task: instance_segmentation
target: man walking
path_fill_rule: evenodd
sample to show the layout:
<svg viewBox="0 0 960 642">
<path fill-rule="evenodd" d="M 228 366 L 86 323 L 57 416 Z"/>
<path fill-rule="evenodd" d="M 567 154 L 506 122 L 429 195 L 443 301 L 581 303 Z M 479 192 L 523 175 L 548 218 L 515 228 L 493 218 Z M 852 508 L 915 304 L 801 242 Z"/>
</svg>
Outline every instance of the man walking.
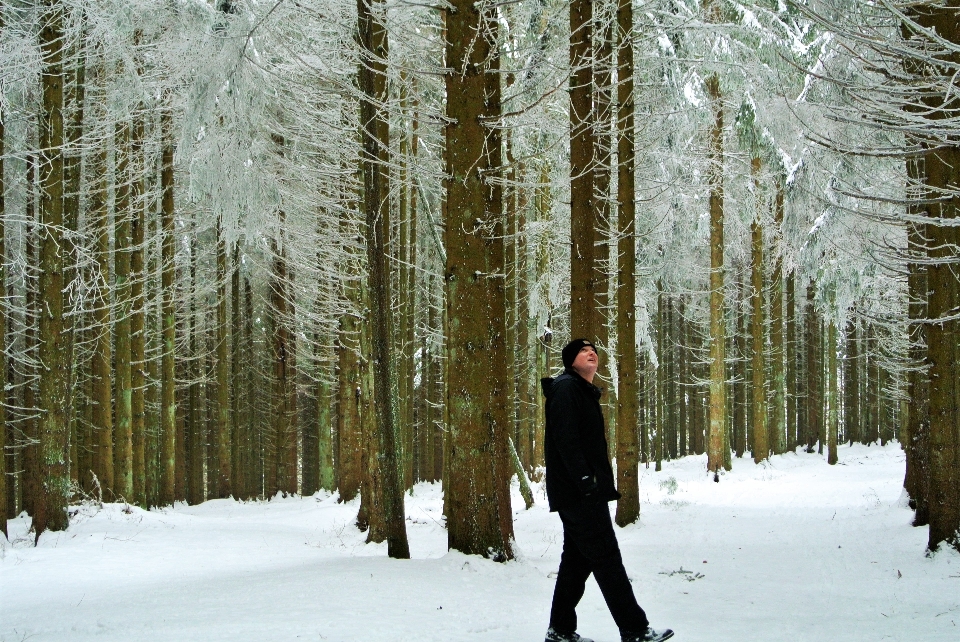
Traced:
<svg viewBox="0 0 960 642">
<path fill-rule="evenodd" d="M 656 631 L 650 627 L 645 612 L 637 603 L 623 564 L 607 503 L 619 498 L 608 456 L 603 416 L 599 400 L 602 391 L 592 383 L 599 364 L 599 357 L 593 344 L 588 339 L 575 339 L 562 349 L 564 373 L 555 379 L 546 378 L 541 381 L 546 403 L 545 454 L 547 495 L 551 511 L 558 512 L 563 524 L 563 547 L 545 642 L 593 642 L 576 633 L 577 624 L 576 607 L 584 593 L 586 579 L 593 573 L 620 632 L 622 642 L 660 642 L 674 636 L 671 630 Z"/>
</svg>

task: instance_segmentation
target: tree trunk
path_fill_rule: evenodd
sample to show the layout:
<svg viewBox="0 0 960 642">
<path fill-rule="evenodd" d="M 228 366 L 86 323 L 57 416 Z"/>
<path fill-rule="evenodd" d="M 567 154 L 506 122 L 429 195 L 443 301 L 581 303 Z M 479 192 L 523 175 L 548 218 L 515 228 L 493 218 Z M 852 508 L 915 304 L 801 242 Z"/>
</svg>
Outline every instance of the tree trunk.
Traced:
<svg viewBox="0 0 960 642">
<path fill-rule="evenodd" d="M 9 538 L 7 526 L 8 502 L 8 494 L 7 417 L 6 411 L 7 403 L 7 333 L 9 304 L 6 299 L 0 303 L 0 533 Z M 4 157 L 5 151 L 5 112 L 0 104 L 0 293 L 7 294 L 5 234 L 6 227 Z M 0 1 L 0 35 L 4 34 L 4 4 Z"/>
<path fill-rule="evenodd" d="M 784 356 L 783 251 L 782 247 L 774 247 L 770 311 L 770 357 L 771 361 L 770 378 L 772 389 L 772 407 L 768 413 L 770 439 L 769 444 L 771 451 L 775 454 L 783 454 L 786 450 L 786 389 Z M 775 233 L 778 239 L 783 238 L 784 198 L 784 180 L 781 176 L 776 182 L 776 192 L 774 205 Z"/>
<path fill-rule="evenodd" d="M 636 522 L 639 517 L 638 440 L 639 406 L 639 369 L 636 340 L 636 282 L 635 275 L 636 253 L 636 237 L 634 93 L 633 9 L 631 0 L 618 0 L 617 13 L 617 63 L 618 75 L 617 98 L 617 162 L 618 259 L 617 266 L 617 349 L 618 393 L 616 446 L 617 484 L 621 497 L 617 504 L 616 523 L 621 526 Z"/>
<path fill-rule="evenodd" d="M 297 479 L 296 460 L 297 439 L 295 393 L 296 378 L 294 337 L 288 328 L 292 314 L 288 309 L 288 271 L 285 246 L 275 239 L 271 242 L 273 258 L 270 279 L 270 307 L 273 379 L 272 436 L 267 449 L 271 458 L 265 478 L 273 483 L 265 484 L 268 497 L 279 491 L 295 495 L 297 491 Z M 279 228 L 282 232 L 285 228 L 285 213 L 279 211 Z M 291 461 L 291 450 L 294 454 Z"/>
<path fill-rule="evenodd" d="M 657 309 L 656 322 L 657 360 L 653 408 L 655 413 L 654 422 L 654 451 L 655 471 L 661 471 L 664 454 L 665 408 L 665 309 L 665 296 L 663 291 L 662 280 L 657 281 Z"/>
<path fill-rule="evenodd" d="M 251 354 L 244 354 L 243 345 L 243 326 L 241 278 L 241 262 L 240 243 L 238 239 L 233 246 L 230 276 L 231 294 L 230 322 L 231 354 L 230 382 L 231 398 L 231 489 L 237 500 L 249 497 L 246 460 L 250 457 L 250 445 L 247 439 L 247 418 L 244 413 L 246 406 L 243 393 L 244 367 L 249 367 L 249 362 L 243 363 L 244 359 L 250 360 Z"/>
<path fill-rule="evenodd" d="M 828 323 L 828 329 L 826 337 L 826 359 L 827 365 L 826 380 L 826 393 L 828 408 L 827 426 L 828 440 L 828 463 L 832 465 L 837 463 L 838 459 L 837 453 L 839 416 L 838 407 L 837 354 L 836 346 L 837 340 L 836 322 L 831 318 Z"/>
<path fill-rule="evenodd" d="M 177 446 L 176 409 L 175 330 L 176 326 L 175 305 L 175 288 L 174 284 L 176 268 L 174 254 L 175 247 L 174 170 L 173 114 L 168 106 L 161 111 L 162 154 L 161 159 L 161 291 L 162 360 L 161 371 L 161 407 L 160 411 L 161 425 L 161 487 L 158 499 L 161 505 L 173 504 L 175 497 L 176 451 Z"/>
<path fill-rule="evenodd" d="M 257 365 L 257 354 L 255 350 L 253 300 L 252 290 L 248 277 L 243 277 L 243 327 L 245 354 L 247 355 L 248 363 L 243 383 L 246 393 L 244 439 L 247 449 L 244 477 L 247 497 L 261 497 L 265 495 L 263 475 L 263 450 L 259 430 L 260 425 L 258 418 L 255 371 Z"/>
<path fill-rule="evenodd" d="M 597 324 L 594 337 L 604 357 L 600 361 L 597 373 L 598 383 L 608 391 L 601 397 L 606 423 L 608 444 L 616 444 L 617 393 L 613 385 L 611 361 L 615 356 L 611 350 L 610 330 L 613 321 L 611 311 L 611 291 L 614 285 L 614 275 L 617 269 L 617 257 L 612 254 L 615 235 L 611 213 L 611 193 L 613 123 L 611 117 L 613 62 L 613 40 L 615 36 L 615 17 L 611 10 L 616 6 L 611 0 L 591 3 L 597 7 L 594 13 L 596 48 L 592 73 L 594 96 L 593 114 L 594 118 L 594 168 L 595 254 L 595 277 L 596 289 L 594 293 Z"/>
<path fill-rule="evenodd" d="M 39 38 L 43 59 L 41 75 L 42 107 L 39 130 L 40 155 L 38 168 L 40 193 L 39 221 L 40 257 L 39 295 L 43 298 L 39 313 L 39 419 L 39 461 L 42 480 L 33 522 L 36 540 L 44 530 L 65 530 L 68 525 L 67 504 L 71 494 L 69 466 L 69 410 L 70 406 L 69 371 L 71 364 L 67 362 L 64 342 L 70 321 L 64 320 L 64 255 L 61 249 L 62 239 L 64 186 L 63 163 L 63 10 L 58 0 L 44 0 Z"/>
<path fill-rule="evenodd" d="M 751 164 L 753 178 L 755 205 L 755 216 L 751 226 L 752 247 L 751 258 L 751 295 L 752 313 L 751 318 L 752 360 L 752 380 L 751 391 L 752 413 L 752 449 L 754 462 L 759 463 L 768 458 L 770 448 L 767 421 L 766 394 L 767 390 L 766 373 L 766 331 L 764 297 L 764 255 L 763 228 L 761 222 L 761 212 L 760 179 L 761 161 L 759 157 L 754 157 Z"/>
<path fill-rule="evenodd" d="M 132 387 L 131 340 L 131 238 L 130 185 L 131 173 L 129 168 L 130 150 L 130 123 L 124 120 L 116 124 L 114 143 L 116 185 L 114 203 L 114 263 L 116 314 L 114 322 L 115 404 L 114 485 L 114 498 L 133 501 Z"/>
<path fill-rule="evenodd" d="M 359 320 L 354 310 L 360 311 L 360 287 L 356 277 L 348 274 L 344 287 L 346 299 L 351 306 L 350 310 L 341 316 L 338 343 L 339 380 L 338 393 L 338 473 L 337 486 L 341 502 L 352 501 L 360 493 L 361 471 L 361 427 L 360 404 L 361 400 L 359 346 Z M 360 268 L 351 266 L 347 270 Z"/>
<path fill-rule="evenodd" d="M 23 410 L 25 414 L 23 422 L 23 442 L 21 458 L 23 463 L 21 502 L 23 509 L 32 516 L 36 513 L 39 489 L 41 483 L 38 453 L 39 436 L 36 412 L 35 362 L 38 356 L 37 351 L 38 302 L 37 285 L 31 274 L 37 264 L 37 251 L 36 240 L 38 233 L 36 210 L 36 158 L 30 153 L 26 160 L 27 168 L 26 175 L 27 191 L 25 207 L 25 264 L 31 268 L 24 280 L 25 293 L 24 336 L 24 352 L 27 357 L 27 363 L 23 365 Z"/>
<path fill-rule="evenodd" d="M 380 492 L 373 495 L 383 504 L 376 507 L 388 547 L 388 556 L 395 558 L 409 558 L 409 548 L 406 535 L 403 493 L 398 455 L 397 433 L 394 421 L 393 373 L 391 351 L 391 319 L 392 299 L 389 267 L 387 263 L 387 245 L 390 227 L 389 186 L 389 115 L 386 111 L 388 38 L 381 12 L 385 12 L 382 0 L 358 0 L 358 26 L 361 55 L 358 83 L 361 93 L 360 117 L 361 123 L 363 191 L 362 206 L 366 221 L 366 241 L 370 299 L 373 382 L 373 419 L 370 423 L 376 444 L 376 479 Z"/>
<path fill-rule="evenodd" d="M 805 390 L 806 394 L 806 422 L 804 427 L 806 446 L 806 452 L 813 453 L 823 421 L 821 420 L 822 405 L 821 398 L 819 394 L 819 383 L 821 368 L 819 354 L 820 346 L 817 340 L 820 330 L 820 324 L 814 301 L 814 286 L 811 282 L 807 287 L 807 301 L 805 318 L 806 380 Z"/>
<path fill-rule="evenodd" d="M 190 233 L 190 289 L 188 293 L 189 306 L 188 311 L 189 362 L 187 379 L 188 385 L 188 410 L 186 428 L 188 442 L 186 462 L 187 500 L 189 504 L 195 505 L 203 502 L 205 498 L 204 481 L 205 439 L 203 422 L 201 416 L 201 381 L 203 372 L 200 345 L 200 325 L 197 315 L 198 283 L 197 279 L 198 245 L 196 223 Z"/>
<path fill-rule="evenodd" d="M 230 357 L 228 347 L 227 280 L 227 255 L 226 242 L 224 235 L 222 216 L 217 219 L 216 288 L 217 295 L 216 316 L 216 427 L 219 470 L 210 472 L 218 475 L 217 494 L 220 498 L 230 497 L 234 492 L 232 485 L 232 429 L 230 407 Z"/>
<path fill-rule="evenodd" d="M 858 425 L 859 421 L 859 377 L 858 358 L 857 321 L 852 318 L 847 321 L 845 343 L 844 372 L 844 429 L 846 440 L 851 445 L 857 441 L 859 437 Z"/>
<path fill-rule="evenodd" d="M 795 275 L 791 273 L 786 276 L 786 334 L 785 339 L 786 373 L 785 393 L 786 397 L 786 442 L 788 451 L 794 451 L 798 443 L 798 401 L 797 378 L 799 354 L 797 348 L 795 282 Z"/>
<path fill-rule="evenodd" d="M 710 348 L 708 458 L 708 470 L 716 474 L 725 464 L 724 446 L 726 433 L 726 380 L 725 359 L 726 335 L 724 317 L 724 212 L 723 169 L 723 108 L 718 75 L 707 78 L 706 86 L 714 112 L 714 122 L 710 137 L 710 172 L 709 176 L 710 194 L 710 240 L 711 254 L 710 277 Z"/>
<path fill-rule="evenodd" d="M 511 469 L 508 454 L 508 377 L 489 377 L 504 364 L 505 310 L 502 192 L 495 179 L 501 170 L 500 101 L 499 52 L 490 45 L 497 42 L 497 21 L 494 10 L 480 8 L 470 0 L 456 0 L 446 14 L 447 35 L 445 84 L 446 90 L 446 222 L 445 226 L 447 315 L 445 327 L 447 410 L 448 416 L 444 463 L 445 497 L 449 547 L 467 554 L 479 554 L 501 560 L 512 558 L 513 527 L 509 488 Z M 585 87 L 589 102 L 589 68 Z M 477 309 L 485 310 L 485 315 L 474 314 Z"/>
<path fill-rule="evenodd" d="M 145 180 L 146 162 L 143 154 L 144 124 L 145 114 L 142 104 L 134 111 L 130 151 L 132 163 L 131 180 L 132 194 L 130 272 L 130 299 L 131 305 L 130 324 L 131 404 L 131 466 L 133 494 L 131 500 L 142 507 L 146 507 L 145 433 L 145 346 L 144 247 L 147 203 Z"/>
<path fill-rule="evenodd" d="M 570 232 L 571 236 L 570 311 L 570 338 L 586 337 L 595 342 L 600 330 L 600 315 L 596 302 L 596 294 L 599 284 L 595 253 L 597 218 L 595 203 L 594 182 L 596 136 L 594 128 L 593 87 L 593 13 L 591 0 L 571 0 L 569 8 L 570 41 L 569 45 L 570 83 Z"/>
<path fill-rule="evenodd" d="M 960 410 L 957 406 L 958 369 L 957 362 L 958 321 L 941 319 L 956 315 L 960 295 L 955 267 L 947 261 L 954 257 L 954 245 L 957 241 L 956 228 L 935 223 L 926 226 L 926 237 L 929 243 L 927 277 L 929 324 L 927 328 L 929 375 L 929 445 L 927 465 L 929 472 L 929 530 L 928 549 L 934 552 L 943 541 L 960 550 L 960 434 Z M 926 180 L 931 198 L 942 199 L 932 207 L 935 219 L 956 219 L 960 200 L 954 191 L 960 182 L 960 148 L 952 147 L 928 151 L 925 158 Z M 954 10 L 940 9 L 941 27 L 946 27 Z M 957 43 L 956 22 L 950 32 Z"/>
<path fill-rule="evenodd" d="M 676 399 L 677 409 L 677 430 L 679 439 L 678 450 L 679 457 L 683 457 L 689 454 L 688 429 L 688 399 L 687 395 L 689 376 L 688 378 L 689 354 L 687 348 L 689 325 L 685 316 L 685 301 L 682 296 L 677 298 L 677 308 L 675 325 L 676 329 L 676 341 L 675 352 L 677 361 L 676 387 L 677 391 Z"/>
<path fill-rule="evenodd" d="M 730 386 L 733 390 L 732 417 L 733 446 L 736 457 L 742 458 L 747 448 L 748 416 L 748 393 L 751 388 L 749 374 L 747 348 L 747 330 L 748 314 L 746 310 L 747 290 L 742 270 L 736 269 L 738 283 L 735 289 L 736 302 L 733 306 L 736 321 L 734 343 L 733 367 L 734 375 L 731 379 Z"/>
<path fill-rule="evenodd" d="M 904 486 L 910 497 L 911 504 L 915 511 L 914 526 L 923 526 L 929 523 L 930 472 L 928 459 L 930 427 L 929 405 L 930 382 L 927 368 L 931 365 L 927 357 L 928 335 L 928 316 L 927 303 L 928 291 L 927 266 L 924 262 L 927 252 L 923 226 L 919 224 L 908 224 L 908 240 L 910 257 L 916 259 L 909 264 L 908 288 L 909 292 L 908 314 L 910 321 L 910 346 L 909 351 L 911 368 L 908 374 L 908 394 L 911 404 L 904 448 L 906 452 L 906 466 Z M 908 168 L 917 165 L 917 161 L 908 164 Z M 918 175 L 912 178 L 918 181 L 922 177 Z"/>
<path fill-rule="evenodd" d="M 64 105 L 65 144 L 63 156 L 64 195 L 63 199 L 64 245 L 62 249 L 65 255 L 63 282 L 69 292 L 79 272 L 80 258 L 76 245 L 79 227 L 81 203 L 81 167 L 82 155 L 81 140 L 83 132 L 85 93 L 86 53 L 85 26 L 81 24 L 79 37 L 66 55 L 72 58 L 71 83 Z M 69 401 L 67 416 L 71 458 L 70 473 L 71 483 L 79 483 L 79 464 L 86 461 L 86 435 L 89 424 L 85 423 L 78 425 L 77 409 L 86 410 L 89 405 L 81 398 L 84 385 L 76 385 L 78 380 L 74 359 L 77 330 L 85 323 L 76 321 L 80 315 L 71 314 L 78 306 L 78 300 L 64 299 L 65 315 L 70 316 L 74 319 L 65 330 L 63 341 Z M 82 315 L 88 320 L 90 315 Z"/>
</svg>

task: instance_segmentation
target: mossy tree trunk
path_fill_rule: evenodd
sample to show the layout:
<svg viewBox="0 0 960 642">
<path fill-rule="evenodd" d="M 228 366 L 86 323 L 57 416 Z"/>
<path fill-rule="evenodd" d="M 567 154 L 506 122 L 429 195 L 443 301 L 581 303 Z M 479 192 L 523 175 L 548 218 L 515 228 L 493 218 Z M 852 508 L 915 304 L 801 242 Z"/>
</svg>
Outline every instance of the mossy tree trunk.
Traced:
<svg viewBox="0 0 960 642">
<path fill-rule="evenodd" d="M 714 120 L 710 134 L 709 206 L 710 212 L 710 308 L 709 387 L 708 470 L 718 474 L 720 467 L 724 467 L 730 452 L 723 452 L 726 446 L 727 396 L 725 357 L 726 349 L 726 333 L 724 315 L 724 192 L 723 187 L 724 127 L 723 108 L 719 77 L 714 75 L 707 77 L 706 86 L 714 116 Z"/>
<path fill-rule="evenodd" d="M 505 253 L 503 234 L 502 190 L 495 179 L 502 170 L 502 143 L 497 121 L 501 115 L 499 53 L 491 44 L 497 42 L 497 9 L 468 0 L 455 0 L 445 14 L 447 31 L 445 88 L 446 92 L 446 180 L 445 268 L 447 317 L 445 322 L 447 433 L 444 448 L 444 484 L 449 548 L 504 560 L 512 557 L 513 524 L 509 488 L 511 472 L 507 439 L 511 428 L 507 414 L 510 377 L 489 377 L 489 373 L 500 370 L 505 359 Z M 585 83 L 589 99 L 589 74 Z"/>
</svg>

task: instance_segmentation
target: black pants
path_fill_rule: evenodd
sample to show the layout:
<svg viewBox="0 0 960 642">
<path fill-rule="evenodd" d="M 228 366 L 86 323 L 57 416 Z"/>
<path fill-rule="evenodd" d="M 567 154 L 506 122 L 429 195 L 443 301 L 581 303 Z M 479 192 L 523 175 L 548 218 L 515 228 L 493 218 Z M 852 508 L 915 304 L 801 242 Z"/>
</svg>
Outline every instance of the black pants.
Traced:
<svg viewBox="0 0 960 642">
<path fill-rule="evenodd" d="M 550 620 L 550 627 L 561 632 L 574 632 L 577 627 L 576 607 L 583 595 L 587 578 L 593 573 L 610 611 L 621 633 L 644 632 L 649 624 L 644 611 L 637 603 L 626 573 L 606 502 L 586 504 L 572 509 L 562 509 L 558 511 L 563 524 L 564 538 L 562 555 L 553 598 Z"/>
</svg>

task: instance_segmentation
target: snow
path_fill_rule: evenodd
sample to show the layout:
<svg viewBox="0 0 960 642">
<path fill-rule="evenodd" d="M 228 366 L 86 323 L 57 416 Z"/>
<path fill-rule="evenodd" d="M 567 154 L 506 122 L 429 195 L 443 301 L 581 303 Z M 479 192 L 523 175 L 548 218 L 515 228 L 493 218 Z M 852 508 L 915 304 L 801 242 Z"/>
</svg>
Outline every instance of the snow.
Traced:
<svg viewBox="0 0 960 642">
<path fill-rule="evenodd" d="M 0 642 L 118 640 L 239 641 L 309 640 L 335 642 L 458 641 L 540 642 L 545 629 L 562 539 L 559 518 L 546 510 L 542 487 L 534 485 L 538 505 L 526 512 L 515 483 L 514 506 L 518 559 L 505 564 L 447 551 L 439 485 L 419 484 L 406 499 L 408 534 L 413 560 L 390 560 L 385 545 L 368 545 L 353 525 L 358 503 L 341 504 L 327 493 L 246 503 L 224 500 L 150 511 L 115 504 L 82 506 L 65 533 L 45 533 L 34 548 L 25 516 L 10 522 L 11 539 L 0 551 Z M 897 443 L 881 447 L 841 447 L 839 466 L 829 466 L 818 454 L 790 453 L 758 466 L 743 458 L 714 484 L 701 456 L 664 463 L 662 473 L 641 467 L 641 520 L 618 532 L 625 563 L 640 602 L 656 627 L 672 627 L 679 641 L 960 640 L 960 555 L 949 549 L 925 556 L 926 528 L 914 528 L 901 492 L 904 457 Z M 618 642 L 618 633 L 591 578 L 579 610 L 580 632 L 603 642 Z"/>
</svg>

